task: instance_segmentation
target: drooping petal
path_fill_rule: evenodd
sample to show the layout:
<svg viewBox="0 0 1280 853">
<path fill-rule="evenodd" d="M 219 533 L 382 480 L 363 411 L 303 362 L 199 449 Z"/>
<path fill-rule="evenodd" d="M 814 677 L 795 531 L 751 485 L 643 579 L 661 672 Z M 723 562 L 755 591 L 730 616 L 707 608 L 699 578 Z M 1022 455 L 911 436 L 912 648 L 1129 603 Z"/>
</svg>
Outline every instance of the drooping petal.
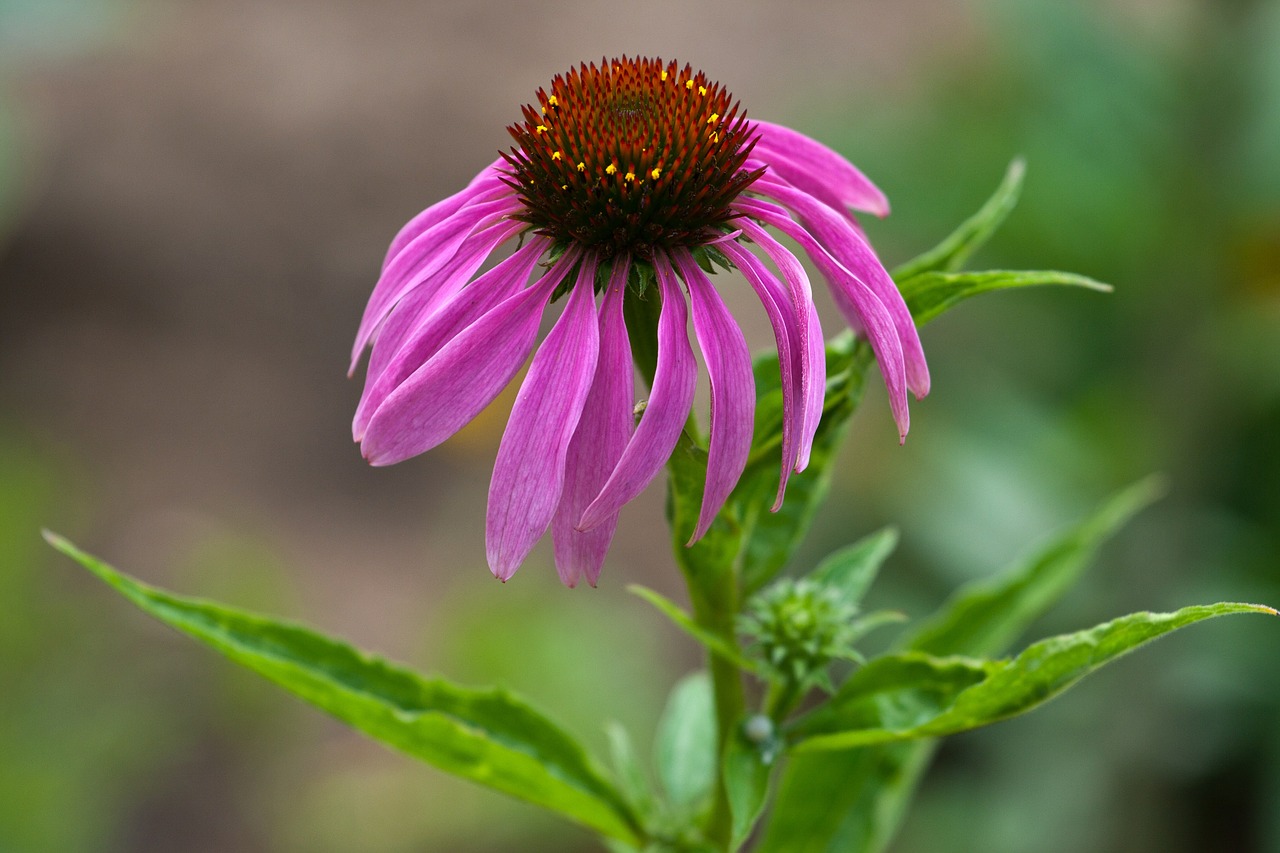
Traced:
<svg viewBox="0 0 1280 853">
<path fill-rule="evenodd" d="M 510 578 L 548 527 L 560 501 L 564 482 L 566 456 L 595 373 L 599 350 L 599 332 L 594 299 L 595 259 L 583 260 L 579 275 L 563 312 L 535 356 L 515 402 L 498 451 L 489 492 L 486 525 L 486 549 L 491 572 L 502 581 Z"/>
<path fill-rule="evenodd" d="M 625 449 L 632 433 L 634 418 L 634 370 L 630 345 L 622 311 L 630 265 L 628 257 L 614 257 L 612 270 L 599 315 L 599 352 L 594 379 L 566 457 L 564 488 L 552 524 L 556 566 L 562 582 L 573 588 L 584 574 L 590 585 L 595 586 L 617 524 L 618 514 L 611 515 L 589 531 L 576 530 L 576 525 L 584 510 L 600 491 Z"/>
<path fill-rule="evenodd" d="M 416 276 L 405 285 L 405 293 L 391 309 L 371 337 L 371 351 L 366 373 L 366 383 L 379 377 L 390 359 L 442 305 L 465 285 L 496 248 L 527 226 L 515 221 L 505 220 L 470 235 L 446 263 L 426 277 Z"/>
<path fill-rule="evenodd" d="M 796 464 L 796 437 L 800 410 L 797 406 L 800 389 L 802 352 L 800 348 L 800 327 L 792 304 L 784 287 L 755 255 L 734 240 L 720 244 L 721 250 L 749 282 L 758 295 L 773 328 L 779 361 L 781 390 L 783 408 L 780 481 L 773 511 L 781 506 L 789 476 Z"/>
<path fill-rule="evenodd" d="M 741 475 L 749 455 L 752 435 L 755 404 L 755 388 L 750 352 L 743 334 L 710 279 L 688 252 L 682 250 L 674 254 L 675 262 L 689 290 L 691 311 L 695 333 L 707 367 L 711 387 L 710 432 L 706 483 L 698 523 L 689 544 L 703 536 L 718 513 Z"/>
<path fill-rule="evenodd" d="M 375 331 L 392 308 L 413 287 L 427 279 L 449 262 L 472 233 L 486 228 L 520 209 L 519 201 L 512 196 L 507 196 L 466 206 L 418 235 L 395 256 L 383 271 L 366 306 L 352 350 L 352 370 Z"/>
<path fill-rule="evenodd" d="M 655 252 L 654 262 L 662 305 L 658 327 L 658 353 L 654 380 L 648 403 L 637 427 L 623 454 L 600 493 L 587 508 L 576 526 L 581 530 L 590 530 L 618 512 L 623 505 L 640 494 L 661 470 L 675 447 L 691 409 L 696 388 L 697 366 L 687 333 L 687 309 L 674 272 L 667 257 Z"/>
<path fill-rule="evenodd" d="M 481 170 L 463 190 L 429 207 L 416 215 L 403 226 L 390 243 L 382 264 L 383 270 L 405 246 L 424 231 L 453 214 L 462 207 L 482 198 L 487 198 L 492 191 L 504 186 L 499 168 L 505 162 L 500 158 Z"/>
<path fill-rule="evenodd" d="M 837 306 L 850 323 L 863 330 L 874 352 L 886 384 L 891 410 L 903 442 L 909 429 L 909 410 L 907 402 L 907 380 L 903 347 L 891 314 L 871 289 L 855 275 L 842 265 L 804 228 L 783 209 L 771 203 L 739 197 L 734 208 L 764 223 L 775 227 L 798 242 L 826 278 Z"/>
<path fill-rule="evenodd" d="M 393 390 L 463 330 L 523 286 L 550 242 L 547 238 L 534 237 L 524 246 L 490 270 L 468 284 L 454 298 L 424 319 L 414 314 L 408 298 L 393 313 L 375 341 L 368 367 L 365 387 L 353 423 L 353 438 L 359 442 L 373 413 Z"/>
<path fill-rule="evenodd" d="M 890 312 L 902 343 L 906 365 L 908 386 L 918 399 L 927 395 L 930 385 L 929 374 L 917 328 L 900 292 L 862 233 L 828 208 L 786 183 L 766 176 L 757 182 L 760 193 L 774 197 L 796 213 L 807 230 L 846 268 L 867 284 Z"/>
<path fill-rule="evenodd" d="M 757 223 L 745 218 L 734 221 L 745 235 L 760 245 L 781 272 L 787 282 L 792 303 L 797 319 L 800 359 L 800 403 L 797 425 L 797 441 L 795 471 L 803 471 L 808 466 L 813 442 L 821 417 L 824 400 L 826 377 L 825 344 L 808 277 L 798 258 Z"/>
<path fill-rule="evenodd" d="M 832 205 L 838 210 L 849 207 L 883 217 L 889 213 L 889 204 L 886 196 L 859 170 L 841 155 L 814 139 L 784 126 L 752 119 L 751 124 L 760 137 L 753 152 L 756 158 L 769 163 L 771 169 L 785 180 L 807 191 L 817 186 L 819 192 L 812 193 L 820 197 L 833 195 L 841 204 Z"/>
<path fill-rule="evenodd" d="M 363 455 L 374 465 L 388 465 L 411 457 L 439 445 L 472 419 L 499 394 L 519 370 L 535 343 L 541 316 L 554 289 L 577 261 L 577 252 L 567 252 L 538 282 L 500 303 L 452 339 L 392 391 L 374 411 L 361 441 Z"/>
</svg>

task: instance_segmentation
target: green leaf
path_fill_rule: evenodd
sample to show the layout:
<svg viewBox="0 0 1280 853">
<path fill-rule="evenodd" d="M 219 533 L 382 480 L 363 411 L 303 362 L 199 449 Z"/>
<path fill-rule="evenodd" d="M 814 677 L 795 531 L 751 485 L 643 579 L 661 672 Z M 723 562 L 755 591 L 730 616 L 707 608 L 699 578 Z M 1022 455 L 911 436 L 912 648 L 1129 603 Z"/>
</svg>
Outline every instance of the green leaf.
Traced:
<svg viewBox="0 0 1280 853">
<path fill-rule="evenodd" d="M 870 346 L 847 333 L 831 339 L 826 351 L 828 378 L 822 417 L 815 437 L 808 469 L 790 477 L 785 500 L 778 512 L 770 512 L 778 487 L 781 433 L 781 391 L 770 391 L 758 402 L 756 430 L 749 464 L 728 503 L 743 529 L 743 543 L 738 559 L 745 596 L 764 586 L 786 563 L 806 533 L 830 485 L 831 468 L 852 415 L 861 399 L 867 369 L 873 362 Z M 777 371 L 776 354 L 756 366 L 760 372 Z"/>
<path fill-rule="evenodd" d="M 760 853 L 876 853 L 884 849 L 894 833 L 936 746 L 928 740 L 878 745 L 851 751 L 801 753 L 789 758 Z M 963 589 L 904 641 L 905 648 L 941 655 L 989 656 L 999 654 L 1073 585 L 1102 542 L 1134 514 L 1162 493 L 1161 481 L 1154 477 L 1137 483 L 1107 501 L 1101 509 L 993 581 L 979 581 Z M 792 845 L 791 839 L 804 838 L 804 845 Z"/>
<path fill-rule="evenodd" d="M 688 544 L 695 530 L 701 507 L 707 467 L 707 450 L 699 447 L 686 431 L 681 436 L 668 462 L 668 493 L 667 512 L 673 536 L 675 557 L 691 586 L 691 594 L 705 594 L 719 585 L 723 573 L 731 569 L 742 543 L 742 531 L 732 507 L 727 506 L 717 516 L 704 536 L 693 544 Z"/>
<path fill-rule="evenodd" d="M 678 813 L 688 816 L 696 814 L 706 805 L 715 783 L 717 769 L 715 716 L 710 679 L 705 672 L 697 672 L 685 677 L 674 687 L 659 724 L 655 742 L 655 756 L 659 779 L 671 803 Z"/>
<path fill-rule="evenodd" d="M 857 542 L 833 552 L 807 575 L 808 579 L 839 590 L 845 603 L 858 605 L 872 584 L 881 566 L 897 545 L 899 532 L 893 528 L 885 528 L 863 538 Z"/>
<path fill-rule="evenodd" d="M 1026 162 L 1018 158 L 1011 162 L 1000 185 L 979 211 L 963 223 L 938 245 L 895 269 L 891 274 L 895 281 L 902 282 L 911 277 L 934 271 L 950 272 L 961 269 L 970 256 L 986 243 L 1016 205 L 1020 194 Z"/>
<path fill-rule="evenodd" d="M 676 604 L 655 591 L 640 585 L 627 586 L 627 591 L 645 600 L 666 616 L 679 628 L 711 652 L 721 657 L 745 671 L 760 672 L 760 665 L 749 659 L 721 637 L 697 624 L 695 620 Z"/>
<path fill-rule="evenodd" d="M 920 777 L 932 757 L 933 743 L 916 741 L 834 753 L 802 753 L 789 756 L 764 838 L 755 853 L 873 853 L 884 849 L 899 824 Z"/>
<path fill-rule="evenodd" d="M 922 326 L 962 301 L 980 294 L 998 290 L 1047 285 L 1061 285 L 1074 286 L 1102 292 L 1111 292 L 1111 286 L 1080 275 L 1058 271 L 1018 270 L 989 270 L 978 272 L 929 272 L 918 274 L 900 281 L 899 288 L 917 326 Z"/>
<path fill-rule="evenodd" d="M 744 734 L 743 725 L 739 724 L 726 746 L 723 774 L 732 820 L 732 849 L 736 850 L 746 841 L 764 809 L 768 796 L 769 781 L 773 762 L 767 751 L 768 745 L 751 742 Z"/>
<path fill-rule="evenodd" d="M 1161 477 L 1146 478 L 1114 495 L 1095 513 L 1058 536 L 1027 559 L 995 579 L 975 581 L 957 591 L 947 603 L 918 626 L 905 641 L 905 647 L 938 655 L 962 655 L 985 656 L 1000 654 L 1032 623 L 1070 588 L 1093 559 L 1099 546 L 1138 512 L 1162 495 L 1165 487 Z"/>
<path fill-rule="evenodd" d="M 171 594 L 126 576 L 53 534 L 45 533 L 50 544 L 86 568 L 149 615 L 202 642 L 375 739 L 446 771 L 559 813 L 609 837 L 640 846 L 643 833 L 625 801 L 574 739 L 518 698 L 502 690 L 462 688 L 440 679 L 431 679 L 373 657 L 309 629 L 210 602 Z"/>
<path fill-rule="evenodd" d="M 1079 632 L 1057 636 L 1035 643 L 1011 661 L 994 663 L 985 679 L 958 693 L 951 705 L 929 719 L 875 728 L 854 728 L 824 732 L 825 728 L 843 725 L 838 715 L 826 716 L 804 730 L 811 735 L 794 746 L 797 751 L 842 749 L 900 740 L 935 737 L 965 731 L 1025 713 L 1056 696 L 1102 666 L 1159 637 L 1202 620 L 1235 613 L 1260 613 L 1279 615 L 1273 608 L 1252 604 L 1220 603 L 1212 605 L 1187 607 L 1170 614 L 1136 613 Z M 855 716 L 853 726 L 861 723 Z"/>
<path fill-rule="evenodd" d="M 609 743 L 611 762 L 621 791 L 636 812 L 647 818 L 651 818 L 655 813 L 656 801 L 652 787 L 635 751 L 629 734 L 623 725 L 615 721 L 610 721 L 604 728 Z"/>
<path fill-rule="evenodd" d="M 918 652 L 905 652 L 876 658 L 854 672 L 830 700 L 792 726 L 788 733 L 793 739 L 847 729 L 902 729 L 924 724 L 950 708 L 960 693 L 985 679 L 998 664 L 973 658 L 959 657 L 940 658 Z"/>
</svg>

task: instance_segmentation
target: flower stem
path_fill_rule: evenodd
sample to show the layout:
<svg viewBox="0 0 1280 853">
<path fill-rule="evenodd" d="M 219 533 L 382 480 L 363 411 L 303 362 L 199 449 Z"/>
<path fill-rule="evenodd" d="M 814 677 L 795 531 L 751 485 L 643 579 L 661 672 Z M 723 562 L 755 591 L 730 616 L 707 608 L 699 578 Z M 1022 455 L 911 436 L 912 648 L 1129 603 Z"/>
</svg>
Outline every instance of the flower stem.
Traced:
<svg viewBox="0 0 1280 853">
<path fill-rule="evenodd" d="M 738 605 L 737 576 L 731 569 L 716 572 L 714 579 L 700 578 L 700 583 L 688 577 L 695 618 L 700 626 L 721 638 L 733 648 L 738 648 L 735 624 Z M 716 718 L 717 735 L 716 754 L 719 767 L 734 729 L 745 714 L 745 697 L 742 675 L 737 666 L 718 655 L 708 653 L 708 665 L 712 681 Z M 706 828 L 707 838 L 720 849 L 732 851 L 732 821 L 723 777 L 718 772 L 712 809 Z"/>
</svg>

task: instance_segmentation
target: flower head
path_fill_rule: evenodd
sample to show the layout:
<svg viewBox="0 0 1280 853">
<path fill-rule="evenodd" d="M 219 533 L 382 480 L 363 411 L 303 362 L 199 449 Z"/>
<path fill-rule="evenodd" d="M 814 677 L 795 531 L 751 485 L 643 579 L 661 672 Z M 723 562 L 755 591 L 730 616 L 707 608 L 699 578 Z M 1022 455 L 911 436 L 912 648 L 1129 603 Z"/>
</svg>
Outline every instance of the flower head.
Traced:
<svg viewBox="0 0 1280 853">
<path fill-rule="evenodd" d="M 908 429 L 906 392 L 928 393 L 928 372 L 913 322 L 894 284 L 868 244 L 849 209 L 884 215 L 889 209 L 883 194 L 844 158 L 801 133 L 749 118 L 720 85 L 674 62 L 626 57 L 582 66 L 557 77 L 509 130 L 516 144 L 458 193 L 419 213 L 393 240 L 356 336 L 351 366 L 372 343 L 365 387 L 352 432 L 371 464 L 392 464 L 437 446 L 478 414 L 511 381 L 537 346 L 500 443 L 490 488 L 486 532 L 489 567 L 507 580 L 548 528 L 554 534 L 556 566 L 564 583 L 596 582 L 622 506 L 643 491 L 669 458 L 692 408 L 698 368 L 687 332 L 690 317 L 709 374 L 711 397 L 707 482 L 695 540 L 705 532 L 744 470 L 751 442 L 755 399 L 750 357 L 743 335 L 697 255 L 710 250 L 738 269 L 759 298 L 771 323 L 778 349 L 785 411 L 778 507 L 790 472 L 805 469 L 821 411 L 825 379 L 823 337 L 804 266 L 768 229 L 793 238 L 822 274 L 848 324 L 867 337 L 878 359 L 901 437 Z M 633 361 L 623 303 L 658 300 L 656 368 L 637 422 Z M 563 311 L 540 346 L 535 345 L 543 312 L 563 296 Z M 515 250 L 487 271 L 476 274 L 499 246 L 516 240 Z"/>
</svg>

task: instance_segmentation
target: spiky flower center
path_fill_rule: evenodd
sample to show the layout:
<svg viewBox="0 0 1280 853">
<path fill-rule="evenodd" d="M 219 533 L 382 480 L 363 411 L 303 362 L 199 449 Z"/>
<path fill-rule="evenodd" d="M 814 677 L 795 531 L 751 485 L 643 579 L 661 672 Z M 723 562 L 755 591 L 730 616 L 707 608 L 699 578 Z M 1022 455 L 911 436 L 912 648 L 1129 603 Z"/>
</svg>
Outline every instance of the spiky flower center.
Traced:
<svg viewBox="0 0 1280 853">
<path fill-rule="evenodd" d="M 720 234 L 720 229 L 732 216 L 730 202 L 762 173 L 744 168 L 754 142 L 740 107 L 722 87 L 689 67 L 660 59 L 625 58 L 582 65 L 554 78 L 550 92 L 538 89 L 538 106 L 523 106 L 524 121 L 507 128 L 519 145 L 503 155 L 513 169 L 511 182 L 525 205 L 520 217 L 564 247 L 574 242 L 606 259 L 622 253 L 648 259 L 656 249 L 702 246 Z"/>
</svg>

